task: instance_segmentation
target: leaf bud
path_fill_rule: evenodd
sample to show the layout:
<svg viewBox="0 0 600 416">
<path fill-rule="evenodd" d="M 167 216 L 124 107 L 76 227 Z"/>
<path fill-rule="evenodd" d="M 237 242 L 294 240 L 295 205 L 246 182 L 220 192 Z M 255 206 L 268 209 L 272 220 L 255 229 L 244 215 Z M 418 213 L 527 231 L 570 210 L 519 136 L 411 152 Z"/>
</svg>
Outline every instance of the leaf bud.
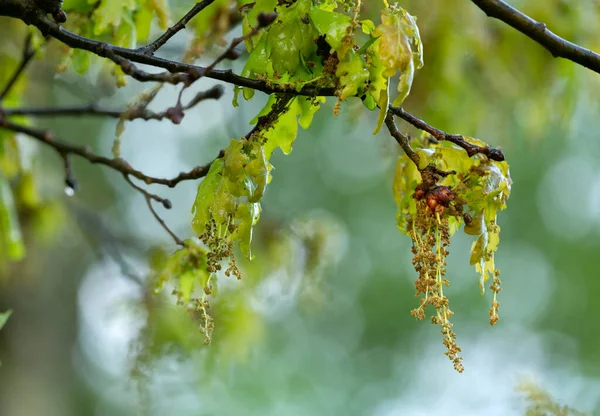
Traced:
<svg viewBox="0 0 600 416">
<path fill-rule="evenodd" d="M 184 114 L 181 108 L 179 107 L 169 107 L 171 108 L 167 109 L 165 114 L 167 118 L 171 120 L 176 125 L 180 124 L 184 116 Z"/>
<path fill-rule="evenodd" d="M 279 14 L 272 12 L 274 13 L 259 13 L 258 17 L 257 17 L 259 28 L 263 28 L 268 26 L 274 22 L 278 15 Z"/>
<path fill-rule="evenodd" d="M 235 60 L 237 59 L 241 56 L 241 52 L 235 49 L 231 49 L 227 50 L 224 56 L 225 59 L 231 60 Z"/>
<path fill-rule="evenodd" d="M 56 23 L 65 23 L 67 20 L 67 15 L 62 9 L 53 13 L 53 15 L 52 15 Z"/>
<path fill-rule="evenodd" d="M 489 159 L 500 162 L 505 160 L 505 157 L 503 153 L 500 149 L 491 148 L 487 148 L 487 150 L 486 155 L 487 155 Z"/>
</svg>

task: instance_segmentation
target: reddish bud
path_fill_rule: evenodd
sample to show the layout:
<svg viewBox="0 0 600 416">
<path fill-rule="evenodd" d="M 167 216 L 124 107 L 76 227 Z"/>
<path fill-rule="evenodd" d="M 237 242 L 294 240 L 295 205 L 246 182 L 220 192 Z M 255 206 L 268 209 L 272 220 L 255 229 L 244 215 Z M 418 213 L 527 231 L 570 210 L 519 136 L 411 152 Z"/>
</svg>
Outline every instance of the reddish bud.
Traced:
<svg viewBox="0 0 600 416">
<path fill-rule="evenodd" d="M 218 85 L 214 87 L 207 91 L 206 98 L 219 99 L 223 94 L 224 93 L 222 85 Z"/>
<path fill-rule="evenodd" d="M 227 51 L 224 57 L 226 59 L 230 60 L 234 60 L 238 59 L 241 56 L 241 52 L 235 49 L 231 49 Z"/>
<path fill-rule="evenodd" d="M 428 193 L 427 196 L 426 202 L 431 211 L 435 212 L 436 209 L 438 205 L 438 203 L 435 197 L 432 193 Z"/>
<path fill-rule="evenodd" d="M 67 20 L 67 15 L 63 10 L 59 10 L 55 12 L 52 15 L 56 23 L 65 23 Z"/>
<path fill-rule="evenodd" d="M 192 69 L 188 71 L 187 76 L 187 85 L 190 85 L 201 77 L 202 74 L 196 69 Z"/>
<path fill-rule="evenodd" d="M 445 186 L 438 186 L 429 192 L 436 199 L 437 203 L 447 207 L 451 201 L 455 199 L 456 195 L 453 191 L 449 188 Z"/>
<path fill-rule="evenodd" d="M 171 120 L 176 125 L 180 124 L 184 116 L 184 114 L 181 108 L 177 107 L 169 107 L 171 108 L 167 109 L 165 114 L 167 118 Z"/>
<path fill-rule="evenodd" d="M 471 224 L 473 220 L 470 214 L 466 213 L 462 215 L 466 225 L 470 225 Z"/>
<path fill-rule="evenodd" d="M 487 152 L 486 153 L 489 159 L 496 161 L 500 161 L 500 162 L 505 160 L 505 157 L 503 153 L 500 149 L 491 148 L 487 148 Z"/>
<path fill-rule="evenodd" d="M 420 200 L 424 198 L 426 193 L 420 186 L 417 186 L 413 195 L 413 196 L 416 200 Z"/>
<path fill-rule="evenodd" d="M 277 13 L 259 13 L 258 17 L 257 17 L 259 28 L 263 28 L 268 26 L 274 22 L 278 15 Z"/>
</svg>

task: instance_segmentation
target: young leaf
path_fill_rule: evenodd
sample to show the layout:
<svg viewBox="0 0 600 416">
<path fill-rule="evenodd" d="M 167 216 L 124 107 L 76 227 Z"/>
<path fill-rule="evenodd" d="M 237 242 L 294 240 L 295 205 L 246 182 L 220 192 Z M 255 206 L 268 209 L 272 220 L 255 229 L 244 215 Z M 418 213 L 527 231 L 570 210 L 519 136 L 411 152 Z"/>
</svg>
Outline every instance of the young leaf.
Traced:
<svg viewBox="0 0 600 416">
<path fill-rule="evenodd" d="M 326 42 L 331 46 L 334 51 L 338 52 L 338 57 L 342 58 L 351 45 L 347 45 L 345 41 L 352 20 L 349 16 L 336 12 L 326 11 L 316 7 L 312 7 L 309 13 L 310 19 L 319 34 L 325 37 Z"/>
<path fill-rule="evenodd" d="M 214 201 L 217 190 L 222 181 L 223 169 L 224 163 L 222 159 L 217 159 L 212 164 L 208 174 L 199 184 L 196 199 L 192 208 L 192 212 L 194 215 L 192 222 L 192 226 L 195 232 L 200 234 L 203 233 L 207 224 L 210 219 L 210 210 L 212 202 Z"/>
<path fill-rule="evenodd" d="M 423 58 L 421 41 L 415 18 L 403 9 L 399 7 L 391 7 L 383 10 L 381 14 L 381 24 L 373 31 L 372 36 L 380 38 L 376 44 L 381 63 L 384 68 L 383 75 L 387 77 L 393 77 L 397 72 L 401 73 L 398 88 L 399 95 L 393 102 L 396 106 L 401 105 L 411 88 L 415 70 L 423 66 Z"/>
<path fill-rule="evenodd" d="M 354 52 L 351 52 L 346 54 L 344 58 L 338 64 L 336 72 L 336 76 L 339 77 L 341 90 L 339 97 L 342 101 L 349 97 L 357 94 L 359 90 L 363 90 L 366 82 L 369 78 L 369 72 L 367 69 L 364 61 L 360 55 Z"/>
</svg>

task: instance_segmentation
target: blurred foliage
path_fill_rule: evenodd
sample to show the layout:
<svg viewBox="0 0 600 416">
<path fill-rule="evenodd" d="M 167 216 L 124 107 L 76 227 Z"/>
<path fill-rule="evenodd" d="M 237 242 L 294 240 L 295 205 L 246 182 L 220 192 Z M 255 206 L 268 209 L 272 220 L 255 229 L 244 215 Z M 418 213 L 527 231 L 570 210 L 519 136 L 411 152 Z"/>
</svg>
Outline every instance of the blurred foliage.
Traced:
<svg viewBox="0 0 600 416">
<path fill-rule="evenodd" d="M 537 385 L 529 381 L 525 381 L 518 386 L 518 390 L 522 392 L 526 397 L 528 404 L 526 411 L 526 416 L 586 416 L 586 414 L 568 406 L 569 405 L 562 405 L 555 400 L 549 393 Z"/>
</svg>

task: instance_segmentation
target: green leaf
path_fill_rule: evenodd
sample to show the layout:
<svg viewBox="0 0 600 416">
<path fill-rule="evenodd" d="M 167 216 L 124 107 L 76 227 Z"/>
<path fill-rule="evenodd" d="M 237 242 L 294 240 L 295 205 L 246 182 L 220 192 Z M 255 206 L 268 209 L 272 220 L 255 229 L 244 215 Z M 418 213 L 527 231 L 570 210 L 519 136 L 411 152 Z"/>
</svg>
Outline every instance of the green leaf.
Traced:
<svg viewBox="0 0 600 416">
<path fill-rule="evenodd" d="M 195 281 L 196 275 L 193 270 L 185 270 L 179 277 L 179 287 L 182 293 L 183 301 L 186 306 L 190 302 L 191 294 L 193 290 Z"/>
<path fill-rule="evenodd" d="M 170 15 L 170 11 L 169 6 L 167 0 L 147 0 L 145 4 L 147 8 L 151 10 L 155 13 L 158 20 L 158 25 L 161 29 L 165 30 L 169 27 Z"/>
<path fill-rule="evenodd" d="M 236 217 L 239 221 L 237 230 L 234 235 L 235 238 L 240 240 L 240 249 L 245 257 L 252 260 L 251 245 L 253 228 L 256 224 L 260 216 L 260 204 L 247 202 L 249 203 L 241 203 L 238 207 L 236 214 Z"/>
<path fill-rule="evenodd" d="M 405 234 L 410 235 L 410 231 L 406 229 L 408 218 L 416 214 L 416 201 L 412 196 L 418 183 L 420 182 L 420 174 L 414 164 L 407 156 L 403 154 L 398 159 L 393 182 L 393 191 L 398 210 L 396 218 L 399 230 Z"/>
<path fill-rule="evenodd" d="M 477 236 L 481 234 L 482 234 L 484 225 L 483 217 L 483 213 L 479 212 L 472 220 L 470 224 L 466 225 L 465 224 L 464 231 L 466 234 L 471 235 Z M 475 263 L 470 263 L 473 264 Z"/>
<path fill-rule="evenodd" d="M 71 11 L 84 14 L 90 12 L 94 9 L 94 2 L 86 0 L 64 0 L 61 8 L 67 12 L 71 12 Z"/>
<path fill-rule="evenodd" d="M 88 51 L 80 49 L 73 50 L 72 60 L 73 68 L 80 74 L 84 74 L 89 69 L 90 65 L 90 54 Z"/>
<path fill-rule="evenodd" d="M 212 164 L 208 174 L 199 185 L 196 198 L 192 210 L 194 217 L 192 221 L 192 226 L 195 232 L 199 234 L 203 233 L 207 224 L 210 219 L 210 209 L 215 197 L 218 188 L 222 181 L 222 178 L 224 163 L 222 159 L 217 159 Z"/>
<path fill-rule="evenodd" d="M 414 64 L 412 60 L 410 60 L 407 67 L 401 74 L 399 78 L 397 90 L 398 96 L 394 99 L 393 104 L 395 106 L 401 106 L 408 95 L 409 95 L 411 88 L 413 82 L 415 69 L 414 68 Z"/>
<path fill-rule="evenodd" d="M 39 190 L 37 184 L 36 178 L 31 170 L 29 170 L 22 172 L 14 193 L 19 204 L 29 209 L 34 209 L 39 207 L 41 203 Z"/>
<path fill-rule="evenodd" d="M 375 29 L 375 24 L 370 20 L 367 19 L 360 21 L 362 31 L 366 34 L 371 34 Z"/>
<path fill-rule="evenodd" d="M 259 202 L 262 198 L 267 184 L 270 180 L 270 172 L 271 166 L 267 161 L 261 145 L 257 142 L 253 142 L 250 156 L 250 160 L 245 167 L 245 170 L 252 180 L 256 187 L 251 194 L 249 198 L 249 202 Z"/>
<path fill-rule="evenodd" d="M 122 15 L 121 23 L 114 37 L 114 44 L 126 48 L 134 48 L 136 45 L 136 27 L 132 19 L 131 14 L 127 13 Z M 120 67 L 116 67 L 115 73 L 117 80 L 117 86 L 120 87 L 127 85 L 127 78 Z"/>
<path fill-rule="evenodd" d="M 365 63 L 360 55 L 352 51 L 352 52 L 346 54 L 343 60 L 340 61 L 337 67 L 336 76 L 339 77 L 341 90 L 338 96 L 342 101 L 349 97 L 357 94 L 359 90 L 363 90 L 370 75 Z"/>
<path fill-rule="evenodd" d="M 400 105 L 409 93 L 412 85 L 415 70 L 423 66 L 423 57 L 421 40 L 415 18 L 402 8 L 396 7 L 383 10 L 381 14 L 381 24 L 373 31 L 372 37 L 380 37 L 376 44 L 380 61 L 384 69 L 383 75 L 389 78 L 400 72 L 398 87 L 398 97 L 393 101 L 395 105 Z"/>
<path fill-rule="evenodd" d="M 306 97 L 297 97 L 297 104 L 299 108 L 300 116 L 298 120 L 300 125 L 304 130 L 308 129 L 312 121 L 314 115 L 320 108 L 320 104 L 326 102 L 325 97 L 317 97 L 313 99 Z"/>
<path fill-rule="evenodd" d="M 135 16 L 136 38 L 136 42 L 144 42 L 148 41 L 150 34 L 152 23 L 154 16 L 154 12 L 151 7 L 147 7 L 150 0 L 146 0 L 141 7 L 137 12 Z"/>
<path fill-rule="evenodd" d="M 380 38 L 378 37 L 372 37 L 358 50 L 358 54 L 365 54 L 368 49 L 372 45 Z"/>
<path fill-rule="evenodd" d="M 270 78 L 274 75 L 273 64 L 267 53 L 265 42 L 261 41 L 254 49 L 248 58 L 241 75 L 248 78 L 256 78 L 257 75 L 267 74 Z M 243 95 L 246 100 L 248 100 L 252 98 L 254 94 L 254 90 L 249 88 L 243 88 Z"/>
<path fill-rule="evenodd" d="M 252 31 L 258 24 L 258 15 L 261 13 L 271 13 L 275 11 L 278 4 L 277 0 L 256 0 L 250 10 L 245 16 L 242 22 L 243 34 L 246 35 Z M 262 38 L 264 31 L 261 34 L 247 38 L 245 41 L 246 47 L 249 52 L 252 52 Z M 252 1 L 243 1 L 244 4 L 249 4 Z"/>
<path fill-rule="evenodd" d="M 326 37 L 325 39 L 332 49 L 338 52 L 340 57 L 344 56 L 344 52 L 348 50 L 348 46 L 344 44 L 344 39 L 348 34 L 348 28 L 350 27 L 352 19 L 348 16 L 343 14 L 329 11 L 325 11 L 314 6 L 309 13 L 310 19 L 319 34 Z"/>
<path fill-rule="evenodd" d="M 301 56 L 306 60 L 316 48 L 315 40 L 317 35 L 310 24 L 305 24 L 302 20 L 304 7 L 303 2 L 299 1 L 291 6 L 283 8 L 277 8 L 280 13 L 275 22 L 271 24 L 265 37 L 266 52 L 272 64 L 274 71 L 280 74 L 289 73 L 293 75 L 301 64 Z"/>
<path fill-rule="evenodd" d="M 136 9 L 136 0 L 102 0 L 97 8 L 95 9 L 93 17 L 94 25 L 94 34 L 99 35 L 107 31 L 110 27 L 117 28 L 121 25 L 122 18 L 126 12 L 130 12 Z M 91 4 L 96 2 L 90 1 Z"/>
<path fill-rule="evenodd" d="M 371 110 L 371 111 L 377 108 L 377 103 L 374 98 L 370 93 L 367 93 L 364 100 L 363 99 L 363 103 L 367 109 Z M 376 129 L 375 133 L 373 134 L 375 134 L 380 130 L 378 130 L 381 126 L 379 125 Z"/>
<path fill-rule="evenodd" d="M 17 145 L 16 136 L 12 132 L 0 131 L 0 182 L 2 173 L 6 176 L 6 179 L 11 179 L 20 173 L 22 166 L 20 153 Z"/>
<path fill-rule="evenodd" d="M 376 126 L 374 130 L 373 134 L 377 134 L 386 119 L 389 106 L 389 97 L 388 92 L 389 84 L 389 80 L 388 78 L 386 88 L 379 92 L 379 98 L 378 105 L 380 109 Z"/>
<path fill-rule="evenodd" d="M 0 246 L 2 250 L 7 256 L 9 260 L 17 261 L 22 259 L 25 255 L 25 247 L 22 238 L 18 217 L 11 190 L 8 181 L 0 171 L 0 237 L 4 237 L 0 242 Z"/>
<path fill-rule="evenodd" d="M 0 329 L 2 329 L 13 312 L 10 308 L 9 310 L 5 311 L 7 312 L 0 313 Z"/>
<path fill-rule="evenodd" d="M 272 153 L 276 148 L 280 148 L 283 153 L 287 154 L 291 153 L 294 140 L 296 139 L 298 132 L 298 123 L 297 118 L 299 114 L 299 108 L 296 99 L 291 103 L 287 112 L 281 115 L 271 129 L 263 133 L 263 135 L 267 140 L 264 146 L 264 153 L 266 158 L 269 159 Z"/>
<path fill-rule="evenodd" d="M 471 251 L 470 260 L 470 264 L 473 265 L 478 264 L 481 260 L 483 256 L 486 237 L 484 233 L 478 237 L 478 239 L 472 244 Z"/>
</svg>

